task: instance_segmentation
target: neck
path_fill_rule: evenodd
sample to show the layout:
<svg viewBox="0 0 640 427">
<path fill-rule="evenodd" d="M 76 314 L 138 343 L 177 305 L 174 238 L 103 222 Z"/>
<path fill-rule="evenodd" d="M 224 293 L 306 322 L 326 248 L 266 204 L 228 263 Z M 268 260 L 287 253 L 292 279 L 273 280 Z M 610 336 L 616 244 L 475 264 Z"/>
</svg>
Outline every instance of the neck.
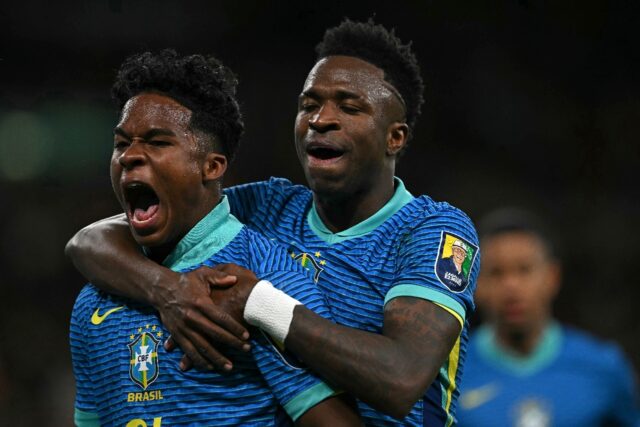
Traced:
<svg viewBox="0 0 640 427">
<path fill-rule="evenodd" d="M 532 327 L 519 329 L 510 329 L 495 327 L 496 339 L 500 345 L 521 356 L 525 357 L 533 353 L 541 339 L 545 330 L 549 323 L 549 319 L 545 319 Z"/>
<path fill-rule="evenodd" d="M 342 197 L 336 197 L 335 193 L 326 195 L 314 193 L 314 200 L 317 212 L 322 221 L 328 229 L 334 233 L 345 230 L 365 220 L 370 217 L 382 208 L 393 196 L 395 189 L 393 177 L 391 177 L 383 183 Z"/>
<path fill-rule="evenodd" d="M 168 241 L 156 246 L 151 247 L 147 247 L 147 254 L 148 258 L 161 265 L 168 255 L 173 251 L 176 246 L 192 228 L 205 217 L 212 210 L 217 206 L 221 199 L 221 195 L 218 191 L 211 193 L 206 193 L 206 197 L 201 200 L 191 212 L 183 212 L 177 216 L 183 215 L 188 216 L 191 214 L 190 219 L 186 226 L 181 230 L 172 238 Z"/>
</svg>

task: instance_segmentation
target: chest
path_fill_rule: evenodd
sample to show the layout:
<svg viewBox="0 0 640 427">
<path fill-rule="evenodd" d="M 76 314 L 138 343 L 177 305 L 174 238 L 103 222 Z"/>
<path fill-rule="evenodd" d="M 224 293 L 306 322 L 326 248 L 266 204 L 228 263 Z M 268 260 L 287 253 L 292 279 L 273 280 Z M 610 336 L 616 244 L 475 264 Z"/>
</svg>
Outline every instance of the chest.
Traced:
<svg viewBox="0 0 640 427">
<path fill-rule="evenodd" d="M 268 425 L 273 418 L 273 398 L 250 356 L 243 354 L 234 354 L 235 371 L 229 374 L 195 371 L 182 372 L 178 366 L 182 355 L 181 351 L 165 352 L 163 345 L 168 335 L 154 312 L 146 308 L 134 309 L 125 307 L 108 315 L 97 325 L 92 324 L 88 329 L 84 352 L 89 381 L 97 410 L 104 425 L 146 425 L 150 426 L 173 425 L 181 423 L 207 425 L 214 425 L 220 417 L 237 420 L 241 425 L 243 420 L 257 420 Z"/>
<path fill-rule="evenodd" d="M 384 298 L 393 285 L 396 274 L 396 262 L 397 246 L 390 240 L 385 241 L 379 236 L 370 236 L 366 239 L 357 239 L 331 244 L 322 241 L 309 231 L 301 236 L 289 236 L 288 251 L 290 256 L 308 270 L 314 281 L 324 294 L 337 322 L 351 327 L 378 332 L 382 326 Z"/>
<path fill-rule="evenodd" d="M 479 370 L 466 370 L 464 381 L 464 389 L 460 400 L 461 408 L 460 415 L 461 425 L 471 425 L 479 427 L 493 425 L 523 427 L 576 426 L 585 427 L 601 425 L 611 408 L 606 384 L 592 371 L 581 369 L 577 366 L 565 365 L 556 365 L 535 374 L 524 377 L 506 374 L 490 368 Z"/>
</svg>

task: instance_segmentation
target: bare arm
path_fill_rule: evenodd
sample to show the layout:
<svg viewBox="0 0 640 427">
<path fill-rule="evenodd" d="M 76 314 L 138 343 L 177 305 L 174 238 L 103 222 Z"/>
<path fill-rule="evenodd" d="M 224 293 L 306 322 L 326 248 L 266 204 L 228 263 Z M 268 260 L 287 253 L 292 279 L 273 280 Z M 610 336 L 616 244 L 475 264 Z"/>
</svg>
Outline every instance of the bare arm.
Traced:
<svg viewBox="0 0 640 427">
<path fill-rule="evenodd" d="M 454 317 L 443 309 L 428 301 L 410 297 L 399 297 L 390 301 L 385 307 L 383 334 L 370 333 L 332 323 L 301 306 L 296 307 L 290 331 L 285 343 L 287 348 L 331 383 L 348 392 L 377 409 L 397 418 L 404 417 L 422 396 L 433 381 L 452 348 L 460 332 L 460 325 Z"/>
<path fill-rule="evenodd" d="M 397 418 L 403 418 L 422 396 L 435 378 L 454 345 L 462 327 L 454 316 L 430 301 L 411 297 L 397 297 L 388 302 L 385 308 L 382 334 L 371 333 L 335 324 L 300 305 L 295 308 L 292 322 L 285 343 L 286 347 L 330 383 L 381 411 Z M 237 285 L 224 289 L 213 289 L 212 296 L 218 305 L 239 321 L 242 320 L 245 303 L 257 280 L 253 273 L 235 265 L 227 264 L 215 267 L 238 278 Z"/>
<path fill-rule="evenodd" d="M 204 268 L 185 274 L 176 273 L 159 265 L 145 257 L 130 233 L 125 215 L 117 215 L 97 222 L 82 229 L 67 243 L 65 251 L 79 271 L 95 285 L 106 291 L 150 304 L 159 310 L 164 325 L 168 328 L 176 342 L 198 367 L 231 369 L 232 363 L 214 348 L 209 341 L 246 350 L 248 345 L 243 339 L 249 338 L 247 330 L 223 311 L 217 309 L 211 301 L 209 290 L 210 280 L 216 280 L 217 284 L 235 282 L 235 278 L 217 273 Z"/>
</svg>

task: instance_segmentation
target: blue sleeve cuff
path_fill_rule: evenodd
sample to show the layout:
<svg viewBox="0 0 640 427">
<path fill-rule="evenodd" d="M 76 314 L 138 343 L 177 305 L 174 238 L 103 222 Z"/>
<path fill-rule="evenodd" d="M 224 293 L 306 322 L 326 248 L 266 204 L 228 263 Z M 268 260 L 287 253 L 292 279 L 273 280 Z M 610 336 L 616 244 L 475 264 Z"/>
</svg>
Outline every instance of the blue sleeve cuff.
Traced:
<svg viewBox="0 0 640 427">
<path fill-rule="evenodd" d="M 397 297 L 412 297 L 424 299 L 433 302 L 446 309 L 448 309 L 457 315 L 462 323 L 464 323 L 466 316 L 466 310 L 463 305 L 450 296 L 435 289 L 422 286 L 406 284 L 402 284 L 394 286 L 390 289 L 385 298 L 384 303 L 385 305 L 391 300 Z"/>
<path fill-rule="evenodd" d="M 98 414 L 89 412 L 85 412 L 80 410 L 76 408 L 74 414 L 74 422 L 77 427 L 101 427 L 101 426 Z"/>
<path fill-rule="evenodd" d="M 338 393 L 326 384 L 322 382 L 317 384 L 299 394 L 284 405 L 284 408 L 288 415 L 295 421 L 307 411 L 329 397 L 338 394 Z"/>
</svg>

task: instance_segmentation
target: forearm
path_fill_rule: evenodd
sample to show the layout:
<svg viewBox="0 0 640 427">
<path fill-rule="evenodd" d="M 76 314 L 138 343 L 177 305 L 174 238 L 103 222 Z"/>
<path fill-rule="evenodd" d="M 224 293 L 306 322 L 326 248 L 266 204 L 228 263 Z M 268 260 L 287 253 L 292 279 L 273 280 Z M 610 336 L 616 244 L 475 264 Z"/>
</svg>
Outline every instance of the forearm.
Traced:
<svg viewBox="0 0 640 427">
<path fill-rule="evenodd" d="M 395 417 L 404 417 L 433 381 L 453 344 L 451 329 L 451 319 L 442 316 L 451 316 L 438 307 L 431 307 L 426 312 L 407 309 L 408 314 L 423 318 L 406 323 L 413 329 L 409 334 L 398 333 L 392 325 L 380 334 L 370 333 L 332 323 L 301 306 L 297 305 L 289 333 L 285 342 L 286 347 L 329 382 L 376 408 Z M 422 300 L 422 305 L 431 303 Z M 426 328 L 421 325 L 431 325 Z"/>
<path fill-rule="evenodd" d="M 69 256 L 76 267 L 91 283 L 108 292 L 128 297 L 132 299 L 156 305 L 154 288 L 163 283 L 168 283 L 170 276 L 178 276 L 167 269 L 160 269 L 157 264 L 146 257 L 131 235 L 124 214 L 99 221 L 80 230 L 66 245 L 65 253 Z"/>
<path fill-rule="evenodd" d="M 418 360 L 416 354 L 394 340 L 383 335 L 366 332 L 333 323 L 298 305 L 295 311 L 291 329 L 285 342 L 287 349 L 293 352 L 310 367 L 333 385 L 353 395 L 377 409 L 396 417 L 403 417 L 424 392 L 424 385 L 432 382 L 438 367 L 428 365 L 428 361 Z"/>
</svg>

